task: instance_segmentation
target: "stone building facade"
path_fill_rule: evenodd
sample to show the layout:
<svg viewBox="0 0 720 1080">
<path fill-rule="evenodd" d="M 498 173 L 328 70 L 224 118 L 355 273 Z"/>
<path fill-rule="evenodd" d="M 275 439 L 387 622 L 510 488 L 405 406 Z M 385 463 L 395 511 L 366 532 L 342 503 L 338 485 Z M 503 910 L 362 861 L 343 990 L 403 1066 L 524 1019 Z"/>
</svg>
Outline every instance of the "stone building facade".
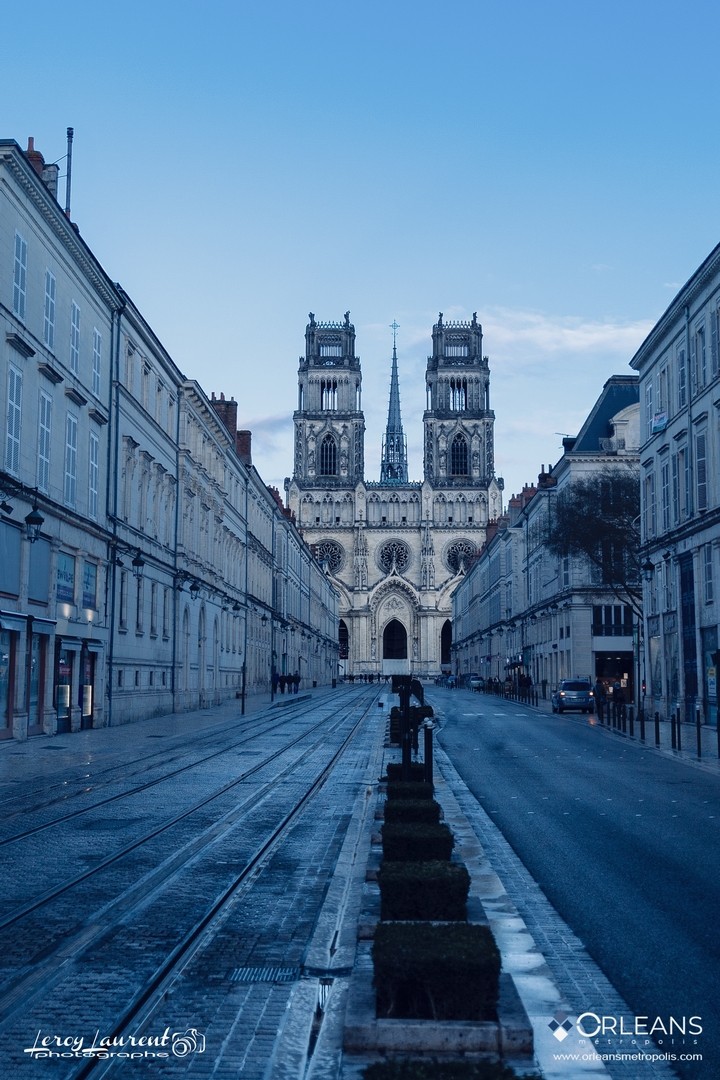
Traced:
<svg viewBox="0 0 720 1080">
<path fill-rule="evenodd" d="M 644 602 L 648 708 L 666 718 L 679 709 L 683 719 L 716 722 L 718 703 L 717 678 L 718 673 L 720 550 L 720 244 L 714 248 L 675 297 L 630 362 L 640 377 L 641 433 L 640 457 L 643 553 L 652 572 L 646 575 Z"/>
<path fill-rule="evenodd" d="M 556 498 L 578 480 L 599 472 L 609 474 L 637 468 L 640 414 L 638 380 L 633 374 L 609 378 L 577 437 L 563 439 L 564 455 L 547 471 L 543 468 L 536 483 L 509 499 L 507 513 L 489 529 L 488 542 L 453 594 L 454 641 L 453 671 L 463 679 L 475 673 L 486 679 L 504 680 L 525 674 L 545 696 L 564 678 L 600 679 L 608 686 L 620 681 L 630 702 L 636 693 L 639 657 L 633 643 L 638 633 L 638 616 L 601 569 L 576 556 L 559 557 L 550 551 L 546 540 Z"/>
<path fill-rule="evenodd" d="M 273 490 L 269 490 L 252 463 L 250 432 L 237 430 L 237 402 L 208 395 L 180 371 L 127 293 L 108 276 L 57 200 L 57 173 L 30 144 L 26 152 L 13 140 L 0 140 L 0 613 L 0 738 L 69 732 L 221 703 L 260 690 L 271 694 L 271 672 L 301 673 L 304 683 L 327 684 L 337 675 L 337 593 Z"/>
<path fill-rule="evenodd" d="M 305 351 L 298 370 L 298 407 L 294 414 L 295 442 L 293 477 L 286 480 L 286 502 L 302 533 L 324 563 L 340 595 L 340 672 L 349 675 L 379 675 L 399 671 L 433 676 L 451 667 L 451 593 L 484 541 L 488 522 L 500 514 L 502 481 L 495 478 L 493 450 L 494 414 L 490 407 L 488 358 L 482 353 L 482 329 L 477 320 L 445 323 L 441 312 L 432 332 L 432 354 L 427 360 L 424 424 L 424 480 L 408 480 L 407 454 L 401 416 L 396 342 L 393 346 L 389 406 L 379 482 L 366 479 L 364 465 L 365 422 L 362 407 L 362 372 L 349 313 L 340 322 L 318 322 L 311 312 L 305 334 Z"/>
</svg>

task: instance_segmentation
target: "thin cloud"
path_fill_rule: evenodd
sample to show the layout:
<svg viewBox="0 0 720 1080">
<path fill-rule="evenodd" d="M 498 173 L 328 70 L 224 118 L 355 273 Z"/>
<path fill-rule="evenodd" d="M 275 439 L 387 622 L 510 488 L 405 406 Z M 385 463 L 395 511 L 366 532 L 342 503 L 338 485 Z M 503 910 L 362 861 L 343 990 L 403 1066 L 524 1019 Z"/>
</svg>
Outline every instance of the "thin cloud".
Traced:
<svg viewBox="0 0 720 1080">
<path fill-rule="evenodd" d="M 588 353 L 601 351 L 629 359 L 653 327 L 653 321 L 644 320 L 627 323 L 585 320 L 577 316 L 550 316 L 536 312 L 525 312 L 506 309 L 496 309 L 486 316 L 483 323 L 484 333 L 492 343 L 492 353 L 497 356 L 509 351 L 513 355 L 521 348 L 526 362 L 533 360 L 527 349 L 543 354 L 556 353 Z"/>
</svg>

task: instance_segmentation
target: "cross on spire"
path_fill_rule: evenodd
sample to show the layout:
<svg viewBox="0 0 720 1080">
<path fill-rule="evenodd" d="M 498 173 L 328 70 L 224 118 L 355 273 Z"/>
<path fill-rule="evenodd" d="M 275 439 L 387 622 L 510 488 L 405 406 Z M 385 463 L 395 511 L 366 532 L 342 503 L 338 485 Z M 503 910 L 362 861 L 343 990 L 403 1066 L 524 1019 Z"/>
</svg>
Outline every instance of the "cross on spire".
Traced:
<svg viewBox="0 0 720 1080">
<path fill-rule="evenodd" d="M 396 349 L 396 339 L 397 331 L 399 328 L 399 324 L 394 320 L 390 326 L 393 331 L 393 348 Z"/>
</svg>

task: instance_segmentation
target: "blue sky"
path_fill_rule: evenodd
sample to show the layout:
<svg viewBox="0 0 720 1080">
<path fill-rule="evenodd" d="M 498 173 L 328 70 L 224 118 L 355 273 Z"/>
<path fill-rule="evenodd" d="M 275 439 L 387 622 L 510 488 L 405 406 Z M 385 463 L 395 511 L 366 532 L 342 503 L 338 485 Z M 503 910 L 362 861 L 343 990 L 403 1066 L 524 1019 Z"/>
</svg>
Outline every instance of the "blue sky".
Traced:
<svg viewBox="0 0 720 1080">
<path fill-rule="evenodd" d="M 379 454 L 387 410 L 393 319 L 397 320 L 402 409 L 413 479 L 421 479 L 425 365 L 439 309 L 447 319 L 469 319 L 477 310 L 491 367 L 491 404 L 496 414 L 496 467 L 510 495 L 561 455 L 559 433 L 576 433 L 610 375 L 629 372 L 628 360 L 677 290 L 718 241 L 720 155 L 718 129 L 720 7 L 713 2 L 628 0 L 450 0 L 442 5 L 418 0 L 214 2 L 129 1 L 120 6 L 39 0 L 15 11 L 4 57 L 1 136 L 25 144 L 31 134 L 48 161 L 64 156 L 66 127 L 75 127 L 71 216 L 110 275 L 132 296 L 183 372 L 210 392 L 237 398 L 241 425 L 253 429 L 254 462 L 266 482 L 280 486 L 292 467 L 292 416 L 308 311 L 321 320 L 339 320 L 349 308 L 363 368 L 367 479 L 379 479 Z"/>
</svg>

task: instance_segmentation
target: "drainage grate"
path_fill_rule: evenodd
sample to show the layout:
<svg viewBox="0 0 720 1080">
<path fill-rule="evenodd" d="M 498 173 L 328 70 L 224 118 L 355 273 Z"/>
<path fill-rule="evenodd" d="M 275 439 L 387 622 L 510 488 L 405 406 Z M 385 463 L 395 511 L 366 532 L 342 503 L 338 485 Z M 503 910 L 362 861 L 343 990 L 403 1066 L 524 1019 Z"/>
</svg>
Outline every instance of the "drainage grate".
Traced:
<svg viewBox="0 0 720 1080">
<path fill-rule="evenodd" d="M 300 977 L 301 971 L 300 967 L 261 966 L 243 967 L 232 970 L 229 981 L 239 983 L 283 983 L 297 981 Z"/>
</svg>

